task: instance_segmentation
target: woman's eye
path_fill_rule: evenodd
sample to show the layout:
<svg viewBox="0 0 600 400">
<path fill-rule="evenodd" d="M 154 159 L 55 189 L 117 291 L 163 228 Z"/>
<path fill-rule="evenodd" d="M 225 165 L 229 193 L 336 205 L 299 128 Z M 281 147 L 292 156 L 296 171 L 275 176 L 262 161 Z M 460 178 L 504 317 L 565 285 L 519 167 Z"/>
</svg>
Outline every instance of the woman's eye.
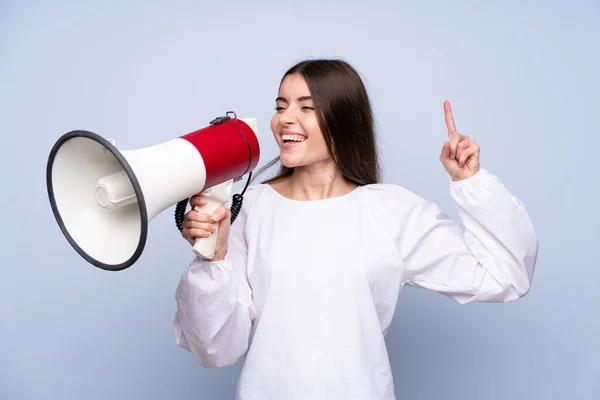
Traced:
<svg viewBox="0 0 600 400">
<path fill-rule="evenodd" d="M 305 111 L 315 110 L 314 109 L 314 107 L 310 106 L 303 106 L 301 109 Z M 285 107 L 279 106 L 275 106 L 275 110 L 278 111 L 286 110 L 285 109 Z"/>
</svg>

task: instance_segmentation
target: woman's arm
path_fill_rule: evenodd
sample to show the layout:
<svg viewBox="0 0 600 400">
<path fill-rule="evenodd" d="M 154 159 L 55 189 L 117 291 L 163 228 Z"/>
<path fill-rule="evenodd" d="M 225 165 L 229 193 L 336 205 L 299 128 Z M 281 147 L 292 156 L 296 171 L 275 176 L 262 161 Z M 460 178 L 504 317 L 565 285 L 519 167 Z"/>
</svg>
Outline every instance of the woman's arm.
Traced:
<svg viewBox="0 0 600 400">
<path fill-rule="evenodd" d="M 414 200 L 403 220 L 397 239 L 397 246 L 406 264 L 405 283 L 411 286 L 433 290 L 441 293 L 461 303 L 480 302 L 506 302 L 515 300 L 528 293 L 532 281 L 538 250 L 538 243 L 534 229 L 521 201 L 511 194 L 497 177 L 482 169 L 472 177 L 450 183 L 450 192 L 458 207 L 460 218 L 465 226 L 464 230 L 446 216 L 437 205 L 422 199 Z"/>
<path fill-rule="evenodd" d="M 205 261 L 196 257 L 181 278 L 176 291 L 177 310 L 174 320 L 174 332 L 177 345 L 190 351 L 198 362 L 205 367 L 217 367 L 231 365 L 246 353 L 251 329 L 255 313 L 251 290 L 246 277 L 247 247 L 245 232 L 247 211 L 245 206 L 231 228 L 228 243 L 228 251 L 224 260 L 212 262 Z"/>
</svg>

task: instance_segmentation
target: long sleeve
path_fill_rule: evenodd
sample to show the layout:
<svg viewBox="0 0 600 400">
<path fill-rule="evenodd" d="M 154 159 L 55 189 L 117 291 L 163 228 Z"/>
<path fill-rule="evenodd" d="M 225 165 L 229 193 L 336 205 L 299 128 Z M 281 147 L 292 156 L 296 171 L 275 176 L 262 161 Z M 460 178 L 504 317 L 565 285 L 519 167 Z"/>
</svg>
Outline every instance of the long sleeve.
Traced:
<svg viewBox="0 0 600 400">
<path fill-rule="evenodd" d="M 208 262 L 196 257 L 182 276 L 176 291 L 177 310 L 174 320 L 174 332 L 177 345 L 190 351 L 198 363 L 206 367 L 219 367 L 233 364 L 246 353 L 253 320 L 255 313 L 251 290 L 246 277 L 247 247 L 245 232 L 247 209 L 243 206 L 242 211 L 231 227 L 227 255 L 224 261 Z"/>
<path fill-rule="evenodd" d="M 459 215 L 464 225 L 464 229 L 448 218 L 438 206 L 426 200 L 414 201 L 405 216 L 397 238 L 397 245 L 406 265 L 405 283 L 410 286 L 432 290 L 443 294 L 462 304 L 474 302 L 507 302 L 515 300 L 527 294 L 532 281 L 538 250 L 538 244 L 534 229 L 521 201 L 511 194 L 499 179 L 485 170 L 481 170 L 475 175 L 465 180 L 450 183 L 450 193 L 458 208 Z"/>
</svg>

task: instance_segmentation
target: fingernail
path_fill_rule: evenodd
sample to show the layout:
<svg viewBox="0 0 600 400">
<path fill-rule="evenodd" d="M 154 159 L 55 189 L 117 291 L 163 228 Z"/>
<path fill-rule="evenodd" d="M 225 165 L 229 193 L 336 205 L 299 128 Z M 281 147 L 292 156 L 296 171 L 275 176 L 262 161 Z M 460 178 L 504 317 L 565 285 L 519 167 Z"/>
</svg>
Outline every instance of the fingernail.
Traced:
<svg viewBox="0 0 600 400">
<path fill-rule="evenodd" d="M 221 215 L 222 213 L 220 209 L 218 210 L 216 210 L 212 215 L 213 220 L 217 221 L 218 220 L 220 219 L 222 215 Z"/>
</svg>

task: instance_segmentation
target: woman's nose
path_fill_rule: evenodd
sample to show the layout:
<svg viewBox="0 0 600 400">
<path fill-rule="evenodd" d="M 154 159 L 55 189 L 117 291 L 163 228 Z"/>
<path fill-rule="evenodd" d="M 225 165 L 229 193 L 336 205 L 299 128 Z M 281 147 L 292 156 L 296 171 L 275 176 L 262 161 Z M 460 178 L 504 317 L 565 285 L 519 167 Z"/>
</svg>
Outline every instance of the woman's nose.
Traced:
<svg viewBox="0 0 600 400">
<path fill-rule="evenodd" d="M 296 118 L 295 112 L 290 108 L 292 107 L 289 107 L 284 110 L 281 114 L 280 120 L 283 125 L 289 125 L 294 123 Z"/>
</svg>

